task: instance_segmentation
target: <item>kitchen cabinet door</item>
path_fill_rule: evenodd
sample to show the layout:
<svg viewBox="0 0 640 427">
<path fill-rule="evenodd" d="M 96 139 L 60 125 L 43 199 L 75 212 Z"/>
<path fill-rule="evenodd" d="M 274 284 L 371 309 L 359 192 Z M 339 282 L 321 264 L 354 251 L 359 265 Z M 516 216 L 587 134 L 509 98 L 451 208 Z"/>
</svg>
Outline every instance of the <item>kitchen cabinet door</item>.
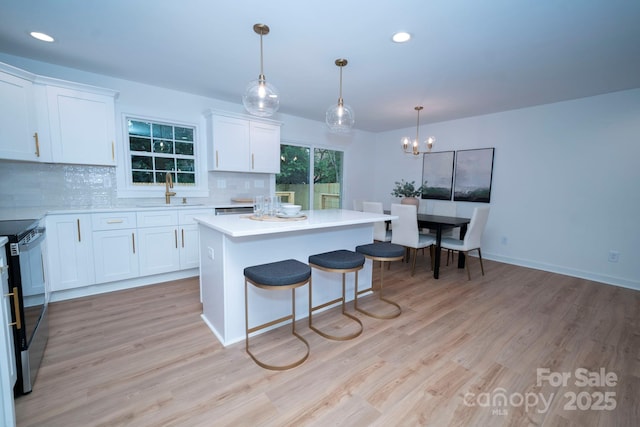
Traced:
<svg viewBox="0 0 640 427">
<path fill-rule="evenodd" d="M 211 117 L 210 128 L 212 144 L 210 144 L 209 170 L 247 172 L 250 168 L 250 133 L 249 122 L 246 120 L 215 115 Z"/>
<path fill-rule="evenodd" d="M 199 246 L 198 225 L 180 225 L 181 238 L 179 252 L 180 250 L 180 268 L 183 269 L 197 268 L 199 265 Z"/>
<path fill-rule="evenodd" d="M 209 156 L 208 160 L 209 170 L 218 171 L 252 172 L 261 173 L 279 173 L 280 167 L 280 125 L 276 122 L 270 122 L 253 120 L 209 114 L 207 118 L 207 133 L 209 144 Z"/>
<path fill-rule="evenodd" d="M 94 259 L 96 283 L 101 283 L 110 282 L 139 276 L 138 256 L 136 250 L 136 229 L 117 229 L 113 230 L 94 231 L 93 238 Z"/>
<path fill-rule="evenodd" d="M 46 86 L 52 161 L 58 163 L 112 166 L 116 164 L 115 153 L 115 109 L 114 96 L 100 94 L 53 86 Z"/>
<path fill-rule="evenodd" d="M 168 227 L 159 227 L 139 228 L 138 233 L 140 242 L 139 247 L 139 255 L 140 275 L 143 276 L 178 271 L 180 267 L 178 226 L 170 226 Z"/>
<path fill-rule="evenodd" d="M 28 80 L 0 71 L 0 158 L 5 159 L 28 161 L 39 161 L 40 150 L 36 125 L 36 111 L 33 90 L 33 83 Z"/>
<path fill-rule="evenodd" d="M 79 214 L 77 215 L 47 215 L 46 220 L 47 246 L 47 261 L 51 291 L 56 291 L 87 286 L 95 283 L 95 274 L 92 239 L 91 216 L 87 214 Z"/>
<path fill-rule="evenodd" d="M 250 125 L 251 166 L 251 171 L 258 173 L 280 173 L 280 126 L 252 121 Z"/>
</svg>

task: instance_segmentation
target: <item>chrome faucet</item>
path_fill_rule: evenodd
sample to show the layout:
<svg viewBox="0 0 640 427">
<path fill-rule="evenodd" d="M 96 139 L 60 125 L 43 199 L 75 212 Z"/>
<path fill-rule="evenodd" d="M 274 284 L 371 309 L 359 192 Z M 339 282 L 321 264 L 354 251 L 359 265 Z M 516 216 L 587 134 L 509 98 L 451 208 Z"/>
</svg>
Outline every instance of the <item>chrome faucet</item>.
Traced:
<svg viewBox="0 0 640 427">
<path fill-rule="evenodd" d="M 170 197 L 176 195 L 176 193 L 168 190 L 174 187 L 172 176 L 171 172 L 167 172 L 165 178 L 165 185 L 166 189 L 165 194 L 165 200 L 166 204 L 170 204 Z"/>
</svg>

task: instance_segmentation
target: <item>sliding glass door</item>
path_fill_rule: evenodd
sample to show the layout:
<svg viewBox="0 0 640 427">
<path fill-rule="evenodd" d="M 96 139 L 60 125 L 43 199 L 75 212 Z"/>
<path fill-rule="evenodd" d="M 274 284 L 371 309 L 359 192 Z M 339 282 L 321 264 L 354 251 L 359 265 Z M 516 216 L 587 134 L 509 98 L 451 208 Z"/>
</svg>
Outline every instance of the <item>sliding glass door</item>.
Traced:
<svg viewBox="0 0 640 427">
<path fill-rule="evenodd" d="M 326 209 L 341 208 L 342 200 L 343 152 L 325 149 L 313 148 L 313 157 L 311 157 L 312 148 L 300 146 L 281 144 L 281 171 L 276 176 L 276 194 L 282 197 L 282 201 L 301 205 L 303 210 L 316 209 Z"/>
</svg>

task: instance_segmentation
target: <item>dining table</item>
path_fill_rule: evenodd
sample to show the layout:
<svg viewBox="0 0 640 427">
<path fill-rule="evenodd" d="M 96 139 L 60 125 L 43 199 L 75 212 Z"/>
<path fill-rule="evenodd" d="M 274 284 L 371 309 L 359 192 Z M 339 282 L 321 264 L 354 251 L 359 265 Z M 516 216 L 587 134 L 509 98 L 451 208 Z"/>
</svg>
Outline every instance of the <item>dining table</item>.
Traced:
<svg viewBox="0 0 640 427">
<path fill-rule="evenodd" d="M 439 279 L 439 272 L 441 256 L 441 251 L 442 231 L 456 227 L 460 227 L 460 240 L 464 239 L 467 230 L 467 226 L 470 222 L 470 218 L 435 215 L 423 213 L 417 213 L 417 219 L 419 228 L 427 228 L 436 232 L 436 245 L 434 258 L 433 279 Z M 458 262 L 458 268 L 465 268 L 465 256 L 463 253 L 459 253 Z M 390 210 L 385 210 L 384 213 L 389 214 Z"/>
<path fill-rule="evenodd" d="M 470 222 L 470 218 L 435 215 L 422 213 L 418 213 L 417 216 L 418 224 L 420 228 L 427 228 L 436 232 L 436 244 L 434 262 L 434 268 L 433 275 L 434 279 L 438 279 L 441 255 L 441 243 L 443 230 L 446 230 L 451 228 L 460 227 L 460 240 L 463 240 L 467 230 L 467 226 Z M 458 268 L 465 268 L 465 255 L 460 251 L 458 259 Z"/>
</svg>

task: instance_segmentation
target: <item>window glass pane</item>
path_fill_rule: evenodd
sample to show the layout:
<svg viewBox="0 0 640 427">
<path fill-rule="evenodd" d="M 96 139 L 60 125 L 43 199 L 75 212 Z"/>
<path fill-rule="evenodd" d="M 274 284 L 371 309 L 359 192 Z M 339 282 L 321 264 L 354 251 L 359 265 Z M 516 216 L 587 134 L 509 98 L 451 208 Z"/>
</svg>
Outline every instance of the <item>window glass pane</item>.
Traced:
<svg viewBox="0 0 640 427">
<path fill-rule="evenodd" d="M 152 170 L 153 168 L 152 163 L 152 159 L 151 157 L 143 156 L 131 156 L 131 168 L 133 169 L 137 169 Z"/>
<path fill-rule="evenodd" d="M 156 138 L 169 139 L 173 139 L 173 127 L 169 125 L 155 124 L 154 122 L 153 127 L 153 137 Z"/>
<path fill-rule="evenodd" d="M 166 171 L 174 171 L 178 169 L 184 173 L 176 183 L 192 185 L 195 183 L 196 162 L 195 155 L 195 128 L 162 123 L 155 123 L 133 118 L 127 118 L 129 136 L 129 159 L 132 173 L 131 178 L 131 183 L 150 183 L 158 185 L 164 185 Z"/>
<path fill-rule="evenodd" d="M 310 189 L 310 149 L 306 147 L 302 147 L 289 145 L 281 145 L 281 172 L 276 175 L 276 195 L 281 196 L 283 202 L 298 204 L 305 210 L 312 208 L 309 197 Z"/>
<path fill-rule="evenodd" d="M 175 146 L 175 154 L 185 155 L 189 155 L 193 156 L 194 152 L 194 144 L 192 143 L 185 143 L 176 141 Z"/>
<path fill-rule="evenodd" d="M 194 184 L 195 182 L 195 175 L 191 173 L 178 173 L 178 178 L 177 182 L 183 184 Z"/>
<path fill-rule="evenodd" d="M 150 137 L 151 135 L 150 131 L 151 127 L 151 124 L 146 122 L 132 120 L 128 120 L 128 131 L 129 135 L 145 136 Z"/>
<path fill-rule="evenodd" d="M 173 142 L 168 140 L 162 140 L 154 139 L 153 142 L 153 152 L 158 153 L 173 154 Z"/>
<path fill-rule="evenodd" d="M 155 175 L 157 184 L 158 183 L 160 183 L 165 184 L 166 174 L 166 172 L 156 172 Z M 176 183 L 176 181 L 175 174 L 172 174 L 172 178 L 174 183 Z"/>
<path fill-rule="evenodd" d="M 343 153 L 339 151 L 315 148 L 314 153 L 314 209 L 337 209 L 342 206 L 341 197 L 342 174 L 343 160 Z"/>
<path fill-rule="evenodd" d="M 178 141 L 178 140 L 183 141 L 193 141 L 193 129 L 189 128 L 175 127 L 175 140 Z"/>
<path fill-rule="evenodd" d="M 160 171 L 171 171 L 175 170 L 175 160 L 172 158 L 168 158 L 156 157 L 155 159 L 154 157 L 155 163 L 155 170 Z M 159 181 L 157 182 L 164 182 L 164 178 Z"/>
<path fill-rule="evenodd" d="M 152 172 L 148 172 L 132 171 L 132 175 L 133 183 L 153 183 L 153 174 Z"/>
<path fill-rule="evenodd" d="M 178 159 L 176 160 L 177 166 L 177 170 L 183 172 L 188 171 L 192 172 L 195 170 L 194 165 L 194 160 L 186 159 Z"/>
<path fill-rule="evenodd" d="M 130 141 L 130 151 L 147 152 L 151 152 L 151 141 L 150 139 L 131 136 L 129 139 Z"/>
</svg>

